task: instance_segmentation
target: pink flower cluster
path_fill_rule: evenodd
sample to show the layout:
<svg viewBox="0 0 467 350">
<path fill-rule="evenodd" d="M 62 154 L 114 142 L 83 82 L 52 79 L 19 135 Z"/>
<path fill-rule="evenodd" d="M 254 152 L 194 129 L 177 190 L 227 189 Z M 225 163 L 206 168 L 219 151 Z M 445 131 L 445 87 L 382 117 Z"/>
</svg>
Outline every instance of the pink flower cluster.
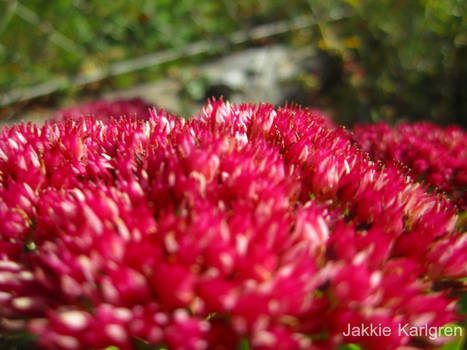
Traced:
<svg viewBox="0 0 467 350">
<path fill-rule="evenodd" d="M 48 349 L 102 349 L 113 345 L 123 350 L 151 344 L 176 349 L 334 349 L 340 344 L 357 343 L 369 349 L 393 349 L 403 346 L 435 346 L 430 338 L 414 338 L 395 331 L 400 324 L 440 326 L 457 320 L 455 287 L 467 276 L 467 235 L 456 231 L 456 210 L 441 196 L 426 193 L 421 185 L 413 182 L 396 166 L 376 163 L 356 147 L 346 130 L 334 127 L 318 112 L 288 106 L 276 109 L 271 105 L 233 105 L 220 101 L 208 103 L 199 117 L 185 120 L 152 110 L 149 119 L 123 118 L 105 121 L 87 118 L 45 124 L 4 127 L 0 135 L 0 323 L 3 333 L 26 329 L 37 336 L 38 347 Z M 384 326 L 394 330 L 390 336 L 343 336 L 349 327 L 362 325 Z"/>
<path fill-rule="evenodd" d="M 452 126 L 444 128 L 427 122 L 412 123 L 402 123 L 393 128 L 384 123 L 372 124 L 361 126 L 356 126 L 354 130 L 356 141 L 374 158 L 385 162 L 398 161 L 408 167 L 409 173 L 414 178 L 425 182 L 447 193 L 455 202 L 460 210 L 467 210 L 467 133 L 458 127 Z"/>
<path fill-rule="evenodd" d="M 57 111 L 51 119 L 57 121 L 62 121 L 66 119 L 79 119 L 83 117 L 89 117 L 91 116 L 106 121 L 112 118 L 117 119 L 124 117 L 132 117 L 140 119 L 148 119 L 150 115 L 149 111 L 152 106 L 139 98 L 135 98 L 131 99 L 127 99 L 117 100 L 110 102 L 106 100 L 98 100 L 64 109 Z"/>
</svg>

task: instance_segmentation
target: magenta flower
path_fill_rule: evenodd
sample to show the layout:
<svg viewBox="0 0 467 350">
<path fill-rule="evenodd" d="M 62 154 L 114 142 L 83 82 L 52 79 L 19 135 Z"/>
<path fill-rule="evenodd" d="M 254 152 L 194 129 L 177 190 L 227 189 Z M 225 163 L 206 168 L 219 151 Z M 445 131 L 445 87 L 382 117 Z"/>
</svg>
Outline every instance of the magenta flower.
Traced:
<svg viewBox="0 0 467 350">
<path fill-rule="evenodd" d="M 86 118 L 60 121 L 42 126 L 22 124 L 4 128 L 0 135 L 0 326 L 5 333 L 26 329 L 37 337 L 37 347 L 48 349 L 101 349 L 111 346 L 134 350 L 142 343 L 174 349 L 235 349 L 242 345 L 255 349 L 333 349 L 344 343 L 357 343 L 369 349 L 395 349 L 402 346 L 434 346 L 445 340 L 396 332 L 401 325 L 439 327 L 457 320 L 455 287 L 467 276 L 467 236 L 455 229 L 457 214 L 451 202 L 413 182 L 397 165 L 376 163 L 356 147 L 349 132 L 331 125 L 319 112 L 293 107 L 275 108 L 270 105 L 234 105 L 220 101 L 209 103 L 198 117 L 187 121 L 153 110 L 149 118 Z M 389 336 L 345 333 L 348 327 L 376 324 L 392 329 Z"/>
<path fill-rule="evenodd" d="M 455 201 L 460 211 L 467 210 L 467 133 L 458 127 L 450 126 L 445 128 L 425 122 L 411 124 L 402 123 L 393 128 L 384 123 L 355 126 L 354 131 L 354 137 L 364 150 L 370 153 L 373 158 L 385 162 L 399 161 L 408 168 L 408 172 L 413 178 L 428 184 L 444 192 Z"/>
<path fill-rule="evenodd" d="M 134 99 L 118 100 L 110 102 L 105 100 L 98 100 L 64 109 L 57 111 L 51 119 L 55 121 L 61 121 L 68 118 L 75 119 L 79 119 L 83 117 L 95 117 L 101 120 L 108 120 L 111 118 L 132 117 L 144 119 L 148 119 L 150 115 L 149 110 L 153 106 L 138 98 L 132 98 Z"/>
</svg>

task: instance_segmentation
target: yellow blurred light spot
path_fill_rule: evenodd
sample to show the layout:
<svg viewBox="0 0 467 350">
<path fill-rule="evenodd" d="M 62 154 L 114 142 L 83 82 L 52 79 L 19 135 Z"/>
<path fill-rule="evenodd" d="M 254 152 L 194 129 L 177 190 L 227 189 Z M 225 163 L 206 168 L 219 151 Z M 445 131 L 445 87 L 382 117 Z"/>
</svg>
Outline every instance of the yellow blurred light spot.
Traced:
<svg viewBox="0 0 467 350">
<path fill-rule="evenodd" d="M 352 36 L 344 39 L 344 45 L 345 47 L 354 49 L 359 47 L 360 45 L 360 40 L 358 37 Z"/>
<path fill-rule="evenodd" d="M 359 2 L 359 0 L 345 0 L 345 2 L 346 2 L 353 6 L 354 7 L 358 6 Z"/>
<path fill-rule="evenodd" d="M 318 47 L 322 50 L 326 50 L 328 47 L 328 46 L 325 40 L 324 39 L 320 39 L 318 43 Z"/>
</svg>

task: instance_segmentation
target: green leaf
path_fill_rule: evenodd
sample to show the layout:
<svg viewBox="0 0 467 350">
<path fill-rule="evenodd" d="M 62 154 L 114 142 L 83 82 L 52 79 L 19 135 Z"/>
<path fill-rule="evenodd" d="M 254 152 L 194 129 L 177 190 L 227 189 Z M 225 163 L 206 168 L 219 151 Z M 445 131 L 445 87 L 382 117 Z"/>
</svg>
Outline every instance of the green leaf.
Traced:
<svg viewBox="0 0 467 350">
<path fill-rule="evenodd" d="M 20 332 L 22 333 L 8 334 L 8 335 L 0 333 L 0 349 L 5 350 L 28 350 L 34 348 L 35 338 L 34 336 L 28 333 Z"/>
<path fill-rule="evenodd" d="M 340 345 L 338 348 L 338 350 L 360 350 L 362 349 L 359 345 L 351 343 L 349 344 Z"/>
<path fill-rule="evenodd" d="M 461 338 L 459 338 L 454 341 L 444 345 L 442 349 L 443 350 L 462 350 L 463 339 Z"/>
<path fill-rule="evenodd" d="M 251 350 L 251 347 L 247 338 L 243 338 L 240 343 L 238 347 L 238 350 Z"/>
<path fill-rule="evenodd" d="M 463 293 L 461 297 L 460 296 L 458 304 L 459 310 L 459 312 L 463 314 L 467 314 L 467 292 L 465 293 Z"/>
</svg>

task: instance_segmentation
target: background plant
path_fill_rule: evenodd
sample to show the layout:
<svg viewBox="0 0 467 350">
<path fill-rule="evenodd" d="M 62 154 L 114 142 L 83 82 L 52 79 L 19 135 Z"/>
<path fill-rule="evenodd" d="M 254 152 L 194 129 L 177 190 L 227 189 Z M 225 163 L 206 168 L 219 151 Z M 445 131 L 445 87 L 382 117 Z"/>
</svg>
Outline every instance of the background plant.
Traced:
<svg viewBox="0 0 467 350">
<path fill-rule="evenodd" d="M 151 1 L 138 0 L 107 3 L 96 1 L 64 0 L 19 2 L 15 0 L 1 0 L 0 5 L 0 92 L 4 93 L 16 87 L 26 87 L 45 81 L 55 76 L 70 76 L 104 67 L 113 62 L 169 48 L 181 47 L 199 39 L 215 40 L 221 39 L 236 30 L 277 20 L 294 18 L 303 14 L 312 14 L 317 24 L 307 29 L 274 39 L 290 45 L 311 45 L 319 50 L 325 64 L 309 72 L 303 72 L 299 78 L 308 97 L 303 102 L 327 108 L 344 123 L 363 122 L 373 120 L 430 119 L 443 123 L 465 123 L 467 112 L 467 92 L 463 83 L 466 79 L 467 41 L 467 2 L 459 0 L 381 0 L 332 0 L 324 2 L 316 0 L 266 1 L 215 1 L 211 0 Z M 112 86 L 127 86 L 143 79 L 161 77 L 167 67 L 156 70 L 151 69 L 143 75 L 138 72 L 112 80 Z M 175 68 L 190 63 L 186 61 L 175 63 Z M 105 88 L 106 84 L 99 84 L 97 90 Z M 195 64 L 206 57 L 190 61 Z M 24 10 L 24 4 L 30 11 Z"/>
</svg>

